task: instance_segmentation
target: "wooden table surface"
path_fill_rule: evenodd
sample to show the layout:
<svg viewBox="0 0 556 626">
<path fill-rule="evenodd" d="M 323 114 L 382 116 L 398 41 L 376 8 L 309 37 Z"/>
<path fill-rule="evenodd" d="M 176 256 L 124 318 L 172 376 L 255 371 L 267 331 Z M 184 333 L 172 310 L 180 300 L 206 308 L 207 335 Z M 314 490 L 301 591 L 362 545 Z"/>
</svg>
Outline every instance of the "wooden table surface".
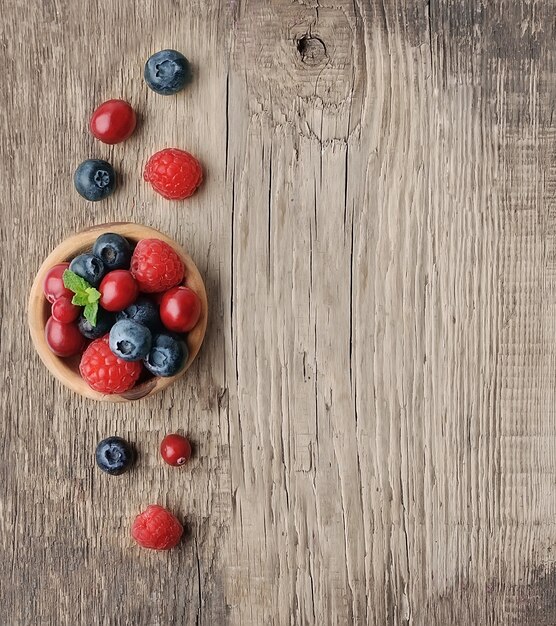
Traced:
<svg viewBox="0 0 556 626">
<path fill-rule="evenodd" d="M 0 30 L 3 72 L 0 155 L 1 297 L 0 625 L 271 625 L 556 625 L 556 414 L 556 95 L 555 18 L 549 0 L 164 0 L 122 1 L 16 0 L 3 6 Z M 164 231 L 187 247 L 206 280 L 211 316 L 204 349 L 186 377 L 167 392 L 137 403 L 115 406 L 77 398 L 49 375 L 32 349 L 24 313 L 33 275 L 53 246 L 78 229 L 109 221 L 136 221 Z M 208 176 L 198 195 L 182 203 L 164 201 L 140 179 L 148 155 L 168 145 L 188 149 L 202 160 Z M 187 522 L 187 539 L 170 554 L 140 550 L 129 537 L 130 523 L 140 510 L 152 502 L 166 505 Z M 146 57 L 165 46 L 181 50 L 194 64 L 195 82 L 179 96 L 164 98 L 148 90 L 141 76 Z M 86 127 L 94 106 L 116 96 L 131 101 L 141 118 L 133 138 L 112 148 L 94 141 Z M 94 205 L 76 195 L 71 175 L 83 158 L 108 158 L 122 177 L 117 193 Z M 92 459 L 97 440 L 115 433 L 136 442 L 141 458 L 134 471 L 115 479 L 99 472 Z M 157 449 L 163 434 L 187 432 L 195 443 L 195 460 L 179 471 L 162 465 Z"/>
</svg>

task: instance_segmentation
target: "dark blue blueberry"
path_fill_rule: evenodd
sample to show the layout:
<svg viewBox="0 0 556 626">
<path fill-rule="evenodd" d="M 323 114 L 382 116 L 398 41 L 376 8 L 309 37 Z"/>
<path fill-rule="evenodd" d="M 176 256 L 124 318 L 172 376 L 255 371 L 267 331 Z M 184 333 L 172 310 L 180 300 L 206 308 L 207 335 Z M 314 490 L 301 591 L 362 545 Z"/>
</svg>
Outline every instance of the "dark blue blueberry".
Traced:
<svg viewBox="0 0 556 626">
<path fill-rule="evenodd" d="M 134 448 L 130 444 L 120 437 L 109 437 L 99 442 L 96 448 L 95 455 L 97 464 L 101 470 L 112 475 L 120 475 L 129 469 L 134 462 L 136 457 Z"/>
<path fill-rule="evenodd" d="M 116 322 L 110 331 L 109 344 L 111 351 L 120 358 L 126 361 L 136 361 L 141 360 L 146 357 L 150 350 L 152 341 L 152 336 L 150 330 L 144 325 L 129 319 L 125 319 Z"/>
<path fill-rule="evenodd" d="M 159 334 L 154 336 L 151 349 L 144 361 L 145 366 L 154 376 L 167 377 L 172 376 L 178 373 L 185 363 L 188 357 L 188 351 L 185 342 L 174 336 L 167 334 Z"/>
<path fill-rule="evenodd" d="M 90 253 L 86 253 L 78 256 L 73 259 L 70 264 L 69 269 L 76 274 L 84 279 L 91 286 L 96 287 L 99 285 L 105 273 L 105 267 L 103 261 L 96 256 Z"/>
<path fill-rule="evenodd" d="M 116 177 L 113 167 L 107 162 L 103 160 L 89 159 L 80 164 L 74 174 L 74 185 L 79 194 L 89 201 L 98 201 L 108 196 L 115 190 L 116 184 Z"/>
<path fill-rule="evenodd" d="M 141 295 L 135 302 L 125 309 L 117 314 L 117 320 L 128 319 L 138 322 L 146 326 L 153 332 L 157 330 L 161 327 L 161 323 L 158 306 L 150 298 Z"/>
<path fill-rule="evenodd" d="M 92 249 L 93 254 L 100 258 L 103 262 L 108 271 L 119 269 L 129 269 L 132 252 L 130 244 L 125 238 L 113 233 L 105 233 L 97 238 Z"/>
<path fill-rule="evenodd" d="M 192 74 L 189 62 L 185 56 L 175 50 L 167 49 L 158 52 L 152 55 L 145 64 L 144 73 L 144 78 L 147 84 L 152 90 L 161 95 L 171 95 L 176 93 L 183 89 L 192 79 Z"/>
<path fill-rule="evenodd" d="M 107 334 L 116 321 L 115 314 L 107 311 L 99 307 L 97 314 L 96 325 L 93 327 L 87 319 L 82 314 L 78 320 L 78 327 L 82 335 L 89 339 L 97 339 Z"/>
</svg>

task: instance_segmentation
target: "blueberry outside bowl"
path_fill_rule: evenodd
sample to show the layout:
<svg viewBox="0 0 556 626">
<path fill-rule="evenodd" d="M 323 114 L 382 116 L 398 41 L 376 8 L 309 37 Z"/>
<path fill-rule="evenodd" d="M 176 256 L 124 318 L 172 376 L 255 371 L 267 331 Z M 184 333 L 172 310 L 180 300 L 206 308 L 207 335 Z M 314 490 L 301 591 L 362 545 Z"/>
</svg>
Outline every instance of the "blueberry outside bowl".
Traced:
<svg viewBox="0 0 556 626">
<path fill-rule="evenodd" d="M 186 372 L 199 352 L 207 328 L 208 308 L 207 298 L 203 280 L 195 264 L 183 247 L 169 237 L 150 227 L 132 223 L 111 223 L 96 226 L 78 233 L 68 238 L 55 248 L 42 264 L 31 287 L 28 308 L 28 321 L 32 340 L 36 350 L 44 364 L 53 375 L 66 386 L 82 396 L 101 401 L 116 402 L 124 402 L 141 399 L 155 394 L 171 385 Z M 90 250 L 97 237 L 105 232 L 114 232 L 128 239 L 132 245 L 145 238 L 155 238 L 164 241 L 173 247 L 184 263 L 186 270 L 184 282 L 197 293 L 201 301 L 201 316 L 196 326 L 187 336 L 189 356 L 185 365 L 175 376 L 164 378 L 152 376 L 140 380 L 132 389 L 121 394 L 103 394 L 92 389 L 81 377 L 79 371 L 80 354 L 69 358 L 60 358 L 52 353 L 45 340 L 45 325 L 50 315 L 50 306 L 43 293 L 43 283 L 45 275 L 52 266 L 69 261 L 79 254 Z"/>
</svg>

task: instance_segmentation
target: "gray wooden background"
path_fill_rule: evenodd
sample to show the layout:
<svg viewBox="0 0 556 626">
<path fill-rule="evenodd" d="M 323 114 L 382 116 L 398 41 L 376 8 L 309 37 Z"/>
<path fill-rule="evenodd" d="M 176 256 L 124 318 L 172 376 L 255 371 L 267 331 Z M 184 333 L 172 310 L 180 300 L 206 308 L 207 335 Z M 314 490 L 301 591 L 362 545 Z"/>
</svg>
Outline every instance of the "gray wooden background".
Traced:
<svg viewBox="0 0 556 626">
<path fill-rule="evenodd" d="M 556 511 L 556 229 L 555 8 L 550 0 L 168 0 L 120 1 L 18 0 L 3 5 L 1 18 L 0 219 L 0 400 L 0 625 L 273 625 L 556 625 L 555 515 Z M 50 377 L 32 350 L 24 313 L 32 277 L 48 252 L 67 235 L 92 224 L 127 220 L 157 227 L 187 246 L 206 281 L 210 306 L 209 330 L 202 353 L 184 380 L 159 397 L 124 406 L 101 405 L 75 397 Z M 170 204 L 141 181 L 142 166 L 153 151 L 171 145 L 198 154 L 208 172 L 204 188 L 190 201 Z M 138 550 L 128 535 L 133 516 L 154 501 L 167 506 L 187 520 L 187 539 L 167 555 Z M 151 53 L 166 46 L 181 50 L 195 64 L 195 82 L 177 97 L 163 98 L 147 90 L 141 67 Z M 141 116 L 139 129 L 128 142 L 108 148 L 86 132 L 92 108 L 113 96 L 129 100 Z M 119 191 L 104 203 L 88 204 L 72 189 L 72 174 L 81 159 L 108 158 L 122 175 Z M 134 472 L 113 480 L 93 466 L 96 441 L 112 433 L 135 440 L 142 456 Z M 163 466 L 156 451 L 163 435 L 176 429 L 188 433 L 197 447 L 194 461 L 180 472 Z"/>
</svg>

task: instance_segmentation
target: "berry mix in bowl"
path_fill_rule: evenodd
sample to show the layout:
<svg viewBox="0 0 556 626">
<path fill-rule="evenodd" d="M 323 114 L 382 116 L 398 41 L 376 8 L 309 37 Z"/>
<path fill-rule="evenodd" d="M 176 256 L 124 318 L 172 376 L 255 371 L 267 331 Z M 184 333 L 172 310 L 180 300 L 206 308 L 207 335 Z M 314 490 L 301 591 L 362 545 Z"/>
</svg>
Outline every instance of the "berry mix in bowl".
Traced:
<svg viewBox="0 0 556 626">
<path fill-rule="evenodd" d="M 185 372 L 199 351 L 206 330 L 208 306 L 203 281 L 192 259 L 178 244 L 156 230 L 140 225 L 123 223 L 98 226 L 69 238 L 54 250 L 42 265 L 32 286 L 29 304 L 29 324 L 34 345 L 46 366 L 60 381 L 82 395 L 99 400 L 123 401 L 139 399 L 164 389 Z"/>
</svg>

